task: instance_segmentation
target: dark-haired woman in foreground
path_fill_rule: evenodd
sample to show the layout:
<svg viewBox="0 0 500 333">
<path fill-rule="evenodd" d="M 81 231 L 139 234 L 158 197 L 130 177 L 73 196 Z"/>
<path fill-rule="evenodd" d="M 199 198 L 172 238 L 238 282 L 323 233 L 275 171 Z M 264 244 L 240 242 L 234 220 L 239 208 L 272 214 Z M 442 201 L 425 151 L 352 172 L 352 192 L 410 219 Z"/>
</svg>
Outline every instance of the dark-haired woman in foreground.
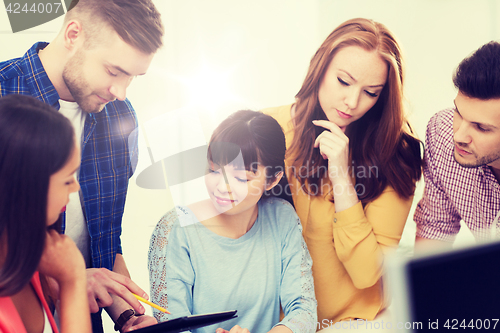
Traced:
<svg viewBox="0 0 500 333">
<path fill-rule="evenodd" d="M 238 332 L 316 332 L 316 306 L 311 269 L 311 260 L 302 236 L 300 222 L 292 206 L 279 198 L 262 199 L 264 192 L 272 189 L 279 181 L 283 174 L 285 150 L 285 139 L 279 124 L 271 117 L 255 111 L 239 111 L 230 116 L 218 126 L 211 138 L 208 150 L 208 170 L 205 181 L 210 199 L 185 207 L 178 207 L 164 216 L 157 225 L 151 239 L 149 262 L 152 301 L 170 310 L 175 317 L 238 309 L 238 318 L 222 323 L 195 330 L 201 332 L 220 333 L 225 331 Z M 159 322 L 166 320 L 165 313 L 154 312 Z M 280 305 L 285 317 L 280 322 Z"/>
<path fill-rule="evenodd" d="M 80 189 L 74 175 L 80 163 L 80 151 L 75 142 L 73 129 L 69 121 L 54 109 L 32 97 L 17 95 L 11 95 L 0 98 L 0 333 L 27 332 L 58 332 L 53 318 L 42 291 L 40 276 L 57 283 L 61 332 L 91 332 L 90 317 L 87 293 L 85 264 L 82 256 L 72 239 L 55 231 L 60 227 L 60 215 L 69 200 L 69 194 Z"/>
<path fill-rule="evenodd" d="M 392 33 L 382 24 L 365 19 L 353 19 L 343 23 L 328 36 L 312 59 L 305 79 L 293 105 L 263 110 L 278 121 L 285 131 L 287 145 L 286 174 L 294 204 L 303 227 L 303 234 L 313 260 L 313 273 L 318 304 L 318 321 L 322 329 L 334 322 L 358 318 L 372 321 L 387 305 L 382 288 L 382 265 L 384 254 L 397 247 L 412 203 L 415 186 L 421 175 L 420 141 L 414 137 L 403 111 L 403 70 L 400 49 Z"/>
</svg>

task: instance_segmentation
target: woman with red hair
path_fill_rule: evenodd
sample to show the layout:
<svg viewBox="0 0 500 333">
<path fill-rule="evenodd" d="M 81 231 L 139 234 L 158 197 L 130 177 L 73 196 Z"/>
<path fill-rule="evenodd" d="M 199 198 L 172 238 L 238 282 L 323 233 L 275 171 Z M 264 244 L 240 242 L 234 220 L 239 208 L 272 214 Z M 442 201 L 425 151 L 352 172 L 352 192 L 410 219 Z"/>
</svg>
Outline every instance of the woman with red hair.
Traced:
<svg viewBox="0 0 500 333">
<path fill-rule="evenodd" d="M 303 233 L 313 260 L 313 273 L 318 304 L 319 329 L 333 322 L 358 318 L 372 321 L 387 305 L 382 289 L 382 265 L 384 254 L 397 247 L 410 209 L 416 184 L 421 175 L 420 141 L 414 137 L 403 110 L 403 69 L 400 49 L 392 33 L 383 24 L 359 18 L 344 22 L 330 34 L 312 58 L 308 72 L 294 104 L 263 111 L 278 120 L 285 133 L 287 146 L 286 173 L 289 185 L 283 190 L 291 195 L 303 227 Z"/>
</svg>

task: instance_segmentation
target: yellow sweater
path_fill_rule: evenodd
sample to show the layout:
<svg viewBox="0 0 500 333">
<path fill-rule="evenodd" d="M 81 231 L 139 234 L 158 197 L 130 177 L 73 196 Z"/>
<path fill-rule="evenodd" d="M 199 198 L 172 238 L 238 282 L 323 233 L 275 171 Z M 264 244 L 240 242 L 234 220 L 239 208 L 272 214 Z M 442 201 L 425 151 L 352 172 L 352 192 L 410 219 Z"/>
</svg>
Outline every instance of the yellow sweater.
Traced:
<svg viewBox="0 0 500 333">
<path fill-rule="evenodd" d="M 323 196 L 308 196 L 300 187 L 300 183 L 291 174 L 290 161 L 285 160 L 286 171 L 295 207 L 302 224 L 304 237 L 313 260 L 313 274 L 318 305 L 318 314 L 319 328 L 325 328 L 325 324 L 353 318 L 373 320 L 387 305 L 382 288 L 382 267 L 383 255 L 398 246 L 413 198 L 403 199 L 389 185 L 378 198 L 363 207 L 361 203 L 336 214 L 331 194 Z M 266 109 L 262 111 L 275 118 L 285 131 L 287 150 L 292 142 L 294 133 L 290 115 L 291 105 Z"/>
</svg>

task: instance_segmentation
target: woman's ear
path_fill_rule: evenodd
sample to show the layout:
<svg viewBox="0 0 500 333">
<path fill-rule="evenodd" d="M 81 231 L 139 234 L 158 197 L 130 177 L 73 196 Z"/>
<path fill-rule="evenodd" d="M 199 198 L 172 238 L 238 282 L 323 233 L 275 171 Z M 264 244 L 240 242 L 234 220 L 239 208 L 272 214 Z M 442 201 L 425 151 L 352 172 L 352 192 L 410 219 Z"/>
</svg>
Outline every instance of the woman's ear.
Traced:
<svg viewBox="0 0 500 333">
<path fill-rule="evenodd" d="M 272 183 L 268 184 L 266 187 L 266 191 L 268 191 L 270 190 L 277 185 L 283 176 L 283 171 L 281 171 L 276 174 L 275 178 Z"/>
</svg>

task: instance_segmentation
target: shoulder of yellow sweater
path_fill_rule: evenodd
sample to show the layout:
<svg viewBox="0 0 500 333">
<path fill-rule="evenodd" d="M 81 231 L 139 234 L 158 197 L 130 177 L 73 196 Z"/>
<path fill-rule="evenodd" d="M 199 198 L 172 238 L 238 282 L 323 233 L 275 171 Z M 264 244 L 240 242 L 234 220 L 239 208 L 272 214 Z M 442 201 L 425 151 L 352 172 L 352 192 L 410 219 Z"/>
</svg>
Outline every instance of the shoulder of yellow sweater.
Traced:
<svg viewBox="0 0 500 333">
<path fill-rule="evenodd" d="M 288 105 L 263 109 L 262 112 L 274 118 L 279 124 L 282 128 L 287 138 L 287 148 L 289 147 L 289 143 L 293 139 L 290 135 L 292 134 L 293 128 L 291 121 L 291 116 L 290 111 L 293 104 Z"/>
<path fill-rule="evenodd" d="M 391 207 L 395 207 L 392 205 L 397 203 L 411 206 L 413 200 L 413 196 L 406 198 L 400 196 L 392 186 L 388 185 L 386 187 L 378 197 L 372 201 L 366 204 L 365 210 L 370 206 L 377 206 L 381 204 L 384 205 L 386 202 L 387 204 L 392 203 L 392 204 Z"/>
<path fill-rule="evenodd" d="M 290 118 L 290 111 L 292 104 L 287 104 L 289 105 L 286 105 L 275 107 L 266 108 L 261 110 L 263 113 L 271 116 L 275 118 L 279 117 L 283 117 L 284 115 L 288 115 Z"/>
</svg>

